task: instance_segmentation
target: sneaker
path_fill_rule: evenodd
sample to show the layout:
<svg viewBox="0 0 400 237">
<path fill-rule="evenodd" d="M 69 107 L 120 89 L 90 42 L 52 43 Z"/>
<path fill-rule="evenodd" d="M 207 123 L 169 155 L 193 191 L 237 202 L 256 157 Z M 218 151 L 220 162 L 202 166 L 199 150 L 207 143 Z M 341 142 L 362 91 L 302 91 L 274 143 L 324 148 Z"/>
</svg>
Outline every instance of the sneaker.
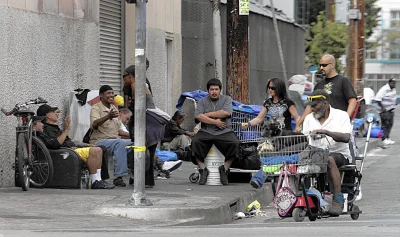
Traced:
<svg viewBox="0 0 400 237">
<path fill-rule="evenodd" d="M 177 169 L 182 165 L 182 161 L 180 160 L 176 161 L 172 161 L 164 162 L 164 164 L 162 166 L 162 170 L 166 170 L 170 172 L 171 172 Z"/>
<path fill-rule="evenodd" d="M 382 144 L 386 146 L 391 145 L 391 142 L 387 139 L 386 139 L 382 141 Z"/>
<path fill-rule="evenodd" d="M 199 185 L 203 185 L 207 182 L 207 178 L 209 174 L 209 170 L 206 168 L 202 169 L 199 169 L 200 176 Z"/>
<path fill-rule="evenodd" d="M 104 183 L 100 180 L 101 181 L 97 180 L 93 183 L 92 182 L 91 189 L 107 189 Z"/>
<path fill-rule="evenodd" d="M 126 185 L 123 180 L 122 177 L 118 177 L 116 178 L 115 178 L 113 182 L 115 186 L 120 187 L 125 187 Z"/>
<path fill-rule="evenodd" d="M 228 179 L 229 169 L 227 170 L 226 171 L 224 165 L 222 165 L 218 168 L 220 175 L 220 180 L 223 185 L 228 185 Z"/>
<path fill-rule="evenodd" d="M 116 186 L 103 180 L 100 181 L 105 185 L 106 189 L 114 189 L 115 187 Z"/>
<path fill-rule="evenodd" d="M 334 215 L 340 215 L 342 213 L 344 206 L 344 198 L 342 193 L 339 193 L 334 196 L 334 201 L 333 199 L 332 204 L 328 212 L 329 214 Z"/>
<path fill-rule="evenodd" d="M 134 180 L 131 176 L 129 179 L 129 185 L 134 185 Z"/>
<path fill-rule="evenodd" d="M 252 180 L 251 180 L 250 183 L 253 188 L 258 189 L 261 187 L 259 185 L 256 181 Z"/>
<path fill-rule="evenodd" d="M 394 141 L 389 138 L 387 139 L 391 145 L 396 143 L 394 142 L 396 141 Z"/>
</svg>

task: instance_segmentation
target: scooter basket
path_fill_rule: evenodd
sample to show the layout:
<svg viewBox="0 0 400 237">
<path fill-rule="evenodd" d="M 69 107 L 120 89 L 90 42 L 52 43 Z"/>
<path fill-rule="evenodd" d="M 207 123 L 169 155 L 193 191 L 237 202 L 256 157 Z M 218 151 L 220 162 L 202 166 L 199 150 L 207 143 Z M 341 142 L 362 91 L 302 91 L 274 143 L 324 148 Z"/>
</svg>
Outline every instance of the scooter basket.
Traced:
<svg viewBox="0 0 400 237">
<path fill-rule="evenodd" d="M 299 135 L 294 135 L 290 136 L 279 136 L 266 139 L 258 145 L 258 150 L 263 167 L 263 172 L 268 176 L 278 176 L 280 168 L 283 164 L 287 164 L 289 174 L 300 174 L 323 173 L 327 172 L 328 157 L 329 151 L 327 147 L 323 147 L 321 140 L 325 140 L 325 135 L 313 135 L 309 136 Z"/>
</svg>

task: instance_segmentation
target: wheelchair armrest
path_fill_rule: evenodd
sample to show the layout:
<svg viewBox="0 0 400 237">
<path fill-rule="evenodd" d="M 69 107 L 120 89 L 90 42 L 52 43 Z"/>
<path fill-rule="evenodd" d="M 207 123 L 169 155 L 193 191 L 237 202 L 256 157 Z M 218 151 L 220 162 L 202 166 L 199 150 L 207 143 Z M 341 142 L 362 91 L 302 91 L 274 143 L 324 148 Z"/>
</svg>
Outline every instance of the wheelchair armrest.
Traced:
<svg viewBox="0 0 400 237">
<path fill-rule="evenodd" d="M 340 171 L 351 171 L 356 169 L 356 165 L 348 164 L 350 165 L 345 165 L 340 167 L 339 170 Z"/>
<path fill-rule="evenodd" d="M 360 161 L 364 160 L 364 156 L 358 156 L 354 159 L 357 160 L 362 160 Z"/>
</svg>

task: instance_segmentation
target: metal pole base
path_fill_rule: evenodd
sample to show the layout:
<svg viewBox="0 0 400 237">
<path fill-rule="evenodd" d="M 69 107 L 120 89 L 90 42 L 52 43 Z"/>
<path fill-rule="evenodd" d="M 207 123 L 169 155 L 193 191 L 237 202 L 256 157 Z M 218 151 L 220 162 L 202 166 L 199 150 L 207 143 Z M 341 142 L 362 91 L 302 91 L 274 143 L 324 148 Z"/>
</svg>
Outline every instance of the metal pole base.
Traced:
<svg viewBox="0 0 400 237">
<path fill-rule="evenodd" d="M 140 198 L 136 199 L 132 197 L 128 200 L 128 204 L 126 205 L 137 206 L 153 206 L 153 203 L 148 199 L 144 197 L 142 198 Z"/>
</svg>

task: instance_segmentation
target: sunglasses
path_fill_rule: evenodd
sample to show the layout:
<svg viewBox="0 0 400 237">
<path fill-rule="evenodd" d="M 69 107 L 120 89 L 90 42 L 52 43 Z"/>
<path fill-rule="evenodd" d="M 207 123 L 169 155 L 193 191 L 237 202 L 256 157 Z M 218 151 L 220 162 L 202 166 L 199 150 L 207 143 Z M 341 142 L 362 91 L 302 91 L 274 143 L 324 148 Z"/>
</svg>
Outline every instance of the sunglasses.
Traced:
<svg viewBox="0 0 400 237">
<path fill-rule="evenodd" d="M 314 96 L 308 96 L 307 99 L 310 103 L 311 102 L 314 100 L 326 99 L 324 100 L 328 99 L 323 95 L 316 95 Z"/>
<path fill-rule="evenodd" d="M 319 67 L 326 67 L 330 64 L 332 63 L 327 63 L 329 64 L 319 64 Z"/>
<path fill-rule="evenodd" d="M 273 87 L 268 87 L 268 89 L 272 90 L 276 90 L 276 87 L 272 86 Z"/>
</svg>

